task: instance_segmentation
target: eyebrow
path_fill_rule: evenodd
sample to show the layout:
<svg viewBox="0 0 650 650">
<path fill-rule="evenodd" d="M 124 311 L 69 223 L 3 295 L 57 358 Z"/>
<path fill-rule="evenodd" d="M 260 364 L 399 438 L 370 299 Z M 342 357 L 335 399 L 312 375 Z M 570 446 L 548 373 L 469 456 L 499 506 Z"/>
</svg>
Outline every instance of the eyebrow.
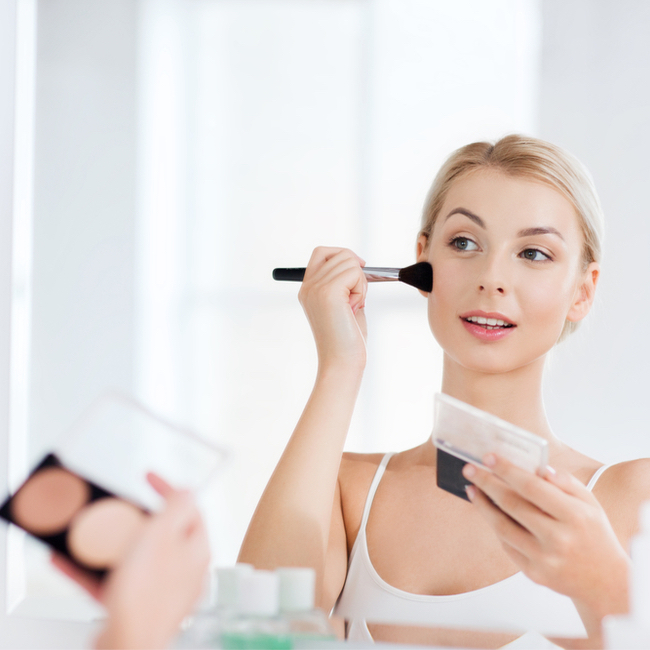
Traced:
<svg viewBox="0 0 650 650">
<path fill-rule="evenodd" d="M 519 238 L 524 237 L 548 234 L 556 235 L 557 236 L 564 241 L 564 237 L 556 228 L 550 227 L 533 227 L 520 230 L 517 234 Z M 455 214 L 460 214 L 465 216 L 474 222 L 483 229 L 486 229 L 486 225 L 482 218 L 465 208 L 459 207 L 460 208 L 455 208 L 445 216 L 445 221 Z"/>
<path fill-rule="evenodd" d="M 557 236 L 564 241 L 564 238 L 560 232 L 556 229 L 552 227 L 534 227 L 530 228 L 524 229 L 518 232 L 518 237 L 523 237 L 539 235 L 548 234 L 552 234 Z"/>
<path fill-rule="evenodd" d="M 486 229 L 485 221 L 478 216 L 470 211 L 466 209 L 461 207 L 462 208 L 455 208 L 445 217 L 445 221 L 455 214 L 461 214 L 467 217 L 473 221 L 479 226 L 484 229 Z"/>
</svg>

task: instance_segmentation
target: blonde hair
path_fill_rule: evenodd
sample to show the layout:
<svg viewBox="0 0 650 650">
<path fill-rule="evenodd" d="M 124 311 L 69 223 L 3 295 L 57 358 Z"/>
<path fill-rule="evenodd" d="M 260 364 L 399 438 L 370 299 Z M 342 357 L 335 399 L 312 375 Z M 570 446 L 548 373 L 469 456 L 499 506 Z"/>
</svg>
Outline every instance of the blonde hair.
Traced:
<svg viewBox="0 0 650 650">
<path fill-rule="evenodd" d="M 460 178 L 480 169 L 492 169 L 516 177 L 528 178 L 545 184 L 558 191 L 573 205 L 584 236 L 582 263 L 584 271 L 591 262 L 601 262 L 604 233 L 604 215 L 591 176 L 585 167 L 572 155 L 560 148 L 543 140 L 515 134 L 506 136 L 494 143 L 478 142 L 467 145 L 453 152 L 443 165 L 436 176 L 426 198 L 423 211 L 420 234 L 429 238 L 432 232 L 441 208 L 453 183 Z M 576 329 L 579 323 L 566 321 L 560 340 Z"/>
</svg>

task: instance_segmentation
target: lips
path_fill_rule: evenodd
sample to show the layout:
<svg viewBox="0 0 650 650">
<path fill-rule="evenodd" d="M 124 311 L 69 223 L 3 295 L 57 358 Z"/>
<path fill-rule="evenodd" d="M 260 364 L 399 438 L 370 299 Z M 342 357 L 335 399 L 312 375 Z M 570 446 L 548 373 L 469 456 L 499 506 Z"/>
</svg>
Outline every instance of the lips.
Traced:
<svg viewBox="0 0 650 650">
<path fill-rule="evenodd" d="M 516 328 L 516 324 L 500 313 L 490 313 L 479 311 L 475 311 L 461 315 L 461 319 L 467 331 L 480 340 L 489 341 L 496 341 L 504 338 L 513 332 Z"/>
</svg>

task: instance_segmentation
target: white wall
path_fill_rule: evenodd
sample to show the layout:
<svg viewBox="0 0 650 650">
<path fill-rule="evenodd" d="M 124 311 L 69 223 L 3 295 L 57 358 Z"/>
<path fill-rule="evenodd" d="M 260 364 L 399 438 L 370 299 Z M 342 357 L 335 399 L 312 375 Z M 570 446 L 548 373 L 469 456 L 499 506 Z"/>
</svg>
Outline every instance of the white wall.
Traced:
<svg viewBox="0 0 650 650">
<path fill-rule="evenodd" d="M 24 139 L 16 125 L 31 116 L 17 113 L 28 108 L 19 96 L 24 93 L 25 85 L 30 86 L 32 79 L 29 73 L 26 79 L 16 80 L 16 70 L 24 72 L 25 47 L 25 39 L 17 36 L 19 20 L 30 32 L 32 3 L 4 0 L 0 4 L 0 485 L 3 492 L 7 491 L 16 467 L 15 457 L 10 458 L 9 449 L 14 446 L 9 442 L 13 433 L 10 428 L 15 422 L 14 408 L 16 404 L 12 391 L 15 387 L 15 373 L 10 366 L 10 358 L 16 357 L 16 332 L 10 329 L 17 324 L 10 305 L 16 303 L 16 293 L 24 292 L 23 278 L 16 278 L 12 269 L 12 251 L 15 246 L 17 229 L 13 221 L 14 215 L 23 212 L 25 206 L 32 203 L 18 191 L 25 188 L 18 171 L 27 152 L 18 150 L 18 146 L 29 146 L 31 138 Z M 16 555 L 7 555 L 7 529 L 3 524 L 0 537 L 0 648 L 67 648 L 88 647 L 89 626 L 66 622 L 34 620 L 13 615 L 10 609 L 15 603 L 16 585 L 8 582 L 10 573 L 15 569 Z M 29 35 L 26 44 L 29 50 L 30 42 Z"/>
<path fill-rule="evenodd" d="M 12 219 L 13 215 L 14 181 L 15 76 L 16 66 L 16 7 L 14 2 L 0 3 L 0 485 L 2 490 L 8 490 L 9 478 L 8 446 L 10 414 L 10 339 L 12 287 L 11 283 Z M 0 595 L 0 634 L 6 630 L 7 582 L 6 547 L 7 536 L 6 530 L 0 531 Z"/>
<path fill-rule="evenodd" d="M 134 253 L 136 194 L 136 4 L 131 0 L 45 0 L 38 3 L 38 21 L 34 169 L 32 334 L 30 400 L 31 456 L 40 454 L 45 446 L 62 433 L 96 395 L 109 385 L 129 391 L 133 388 L 134 314 Z"/>
<path fill-rule="evenodd" d="M 97 394 L 111 386 L 131 391 L 133 386 L 134 316 L 135 144 L 136 104 L 135 67 L 135 6 L 133 2 L 96 3 L 22 0 L 17 4 L 19 44 L 14 158 L 12 350 L 9 481 L 14 487 L 28 466 L 43 454 Z M 51 567 L 47 551 L 12 530 L 8 537 L 7 606 L 15 633 L 10 644 L 38 643 L 34 635 L 51 633 L 51 626 L 25 623 L 32 617 L 78 618 L 79 602 L 86 603 L 85 616 L 97 616 L 98 608 L 74 585 Z M 53 624 L 61 633 L 51 644 L 71 647 L 87 641 L 88 626 Z"/>
<path fill-rule="evenodd" d="M 650 241 L 650 210 L 647 193 L 650 176 L 650 46 L 650 4 L 644 0 L 545 0 L 543 7 L 544 34 L 539 114 L 541 136 L 569 149 L 590 168 L 601 197 L 606 217 L 606 242 L 597 306 L 580 332 L 560 345 L 556 353 L 546 392 L 550 418 L 557 434 L 576 447 L 606 462 L 650 455 L 650 408 L 648 372 L 650 341 L 646 331 L 650 318 L 650 256 L 647 249 Z"/>
</svg>

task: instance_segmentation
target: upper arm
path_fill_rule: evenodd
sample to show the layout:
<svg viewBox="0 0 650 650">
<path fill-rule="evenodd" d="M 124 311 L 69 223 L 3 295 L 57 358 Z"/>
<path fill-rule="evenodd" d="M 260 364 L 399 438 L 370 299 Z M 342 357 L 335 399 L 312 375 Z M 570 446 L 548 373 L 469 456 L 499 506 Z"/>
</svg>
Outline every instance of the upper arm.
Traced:
<svg viewBox="0 0 650 650">
<path fill-rule="evenodd" d="M 349 452 L 343 454 L 338 477 L 332 512 L 323 583 L 321 591 L 322 597 L 321 607 L 327 611 L 333 607 L 343 588 L 347 576 L 348 558 L 360 526 L 364 507 L 369 488 L 383 454 L 358 454 Z"/>
<path fill-rule="evenodd" d="M 339 481 L 337 481 L 330 526 L 329 538 L 326 553 L 321 594 L 321 602 L 317 604 L 325 611 L 329 612 L 336 602 L 345 582 L 347 571 L 348 556 L 347 551 L 347 539 L 343 516 L 341 500 L 341 490 Z"/>
</svg>

